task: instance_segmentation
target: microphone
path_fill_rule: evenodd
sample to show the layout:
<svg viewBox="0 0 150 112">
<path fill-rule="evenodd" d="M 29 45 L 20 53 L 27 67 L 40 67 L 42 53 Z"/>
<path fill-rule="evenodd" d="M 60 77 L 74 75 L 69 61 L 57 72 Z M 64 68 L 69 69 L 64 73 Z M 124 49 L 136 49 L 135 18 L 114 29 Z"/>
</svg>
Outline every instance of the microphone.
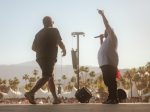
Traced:
<svg viewBox="0 0 150 112">
<path fill-rule="evenodd" d="M 95 36 L 94 38 L 100 38 L 100 34 L 99 36 Z"/>
<path fill-rule="evenodd" d="M 93 37 L 95 38 L 106 37 L 103 35 L 105 34 L 102 34 L 100 35 Z"/>
</svg>

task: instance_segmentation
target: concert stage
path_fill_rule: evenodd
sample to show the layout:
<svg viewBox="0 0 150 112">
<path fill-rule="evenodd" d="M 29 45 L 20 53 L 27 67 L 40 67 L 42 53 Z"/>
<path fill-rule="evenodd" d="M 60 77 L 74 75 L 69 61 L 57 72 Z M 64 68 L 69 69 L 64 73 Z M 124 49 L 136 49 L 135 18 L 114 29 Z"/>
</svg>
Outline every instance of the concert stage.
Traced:
<svg viewBox="0 0 150 112">
<path fill-rule="evenodd" d="M 0 105 L 0 112 L 149 112 L 150 110 L 150 102 L 149 104 L 143 103 L 139 103 L 135 104 L 135 103 L 130 104 L 128 103 L 120 104 L 116 104 L 112 105 L 104 104 L 96 103 L 98 104 L 66 104 L 54 105 L 50 104 L 44 105 L 46 104 L 40 105 Z"/>
</svg>

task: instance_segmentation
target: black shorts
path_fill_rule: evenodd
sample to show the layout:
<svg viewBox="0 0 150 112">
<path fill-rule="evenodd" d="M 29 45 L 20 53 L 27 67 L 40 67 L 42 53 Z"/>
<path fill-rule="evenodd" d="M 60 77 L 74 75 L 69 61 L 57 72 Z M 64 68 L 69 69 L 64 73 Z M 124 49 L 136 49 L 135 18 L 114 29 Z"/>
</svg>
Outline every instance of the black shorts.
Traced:
<svg viewBox="0 0 150 112">
<path fill-rule="evenodd" d="M 56 61 L 54 61 L 50 59 L 42 58 L 40 58 L 36 60 L 40 67 L 42 71 L 42 77 L 53 77 L 53 73 L 54 67 Z"/>
</svg>

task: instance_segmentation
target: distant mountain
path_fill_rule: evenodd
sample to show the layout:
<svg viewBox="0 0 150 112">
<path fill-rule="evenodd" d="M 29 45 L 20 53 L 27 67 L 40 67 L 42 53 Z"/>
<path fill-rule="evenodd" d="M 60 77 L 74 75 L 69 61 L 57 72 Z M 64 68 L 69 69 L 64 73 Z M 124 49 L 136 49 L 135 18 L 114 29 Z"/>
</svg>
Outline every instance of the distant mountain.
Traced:
<svg viewBox="0 0 150 112">
<path fill-rule="evenodd" d="M 35 61 L 29 61 L 31 62 L 19 63 L 21 64 L 7 65 L 0 65 L 0 76 L 3 78 L 11 78 L 15 76 L 20 77 L 21 77 L 25 74 L 32 74 L 32 73 L 34 69 L 38 70 L 41 75 L 41 70 L 38 65 Z M 56 74 L 56 78 L 59 78 L 61 74 L 64 74 L 68 76 L 69 77 L 70 77 L 74 74 L 73 70 L 72 65 L 56 65 L 58 64 L 55 65 L 54 74 Z M 96 71 L 100 71 L 98 67 L 90 67 L 90 69 Z"/>
<path fill-rule="evenodd" d="M 21 80 L 22 80 L 23 75 L 26 74 L 30 74 L 28 75 L 32 74 L 34 69 L 38 70 L 39 72 L 39 74 L 41 74 L 41 70 L 38 65 L 35 61 L 29 61 L 31 62 L 26 62 L 18 64 L 10 65 L 0 65 L 0 77 L 3 79 L 9 79 L 15 77 L 15 76 Z M 64 74 L 68 77 L 68 79 L 72 77 L 74 75 L 74 71 L 73 70 L 72 65 L 57 65 L 56 63 L 54 71 L 55 77 L 55 79 L 61 79 L 63 73 Z M 99 67 L 89 66 L 88 66 L 90 69 L 91 72 L 92 70 L 96 72 L 99 75 L 101 71 L 100 71 Z M 122 68 L 121 73 L 123 73 L 127 70 L 125 69 L 123 69 Z"/>
</svg>

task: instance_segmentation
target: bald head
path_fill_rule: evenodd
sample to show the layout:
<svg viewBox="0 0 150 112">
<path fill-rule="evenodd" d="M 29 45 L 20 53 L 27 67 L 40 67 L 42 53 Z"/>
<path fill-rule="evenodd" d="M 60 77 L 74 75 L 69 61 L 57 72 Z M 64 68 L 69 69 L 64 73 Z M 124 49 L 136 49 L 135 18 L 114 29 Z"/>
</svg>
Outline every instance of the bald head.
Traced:
<svg viewBox="0 0 150 112">
<path fill-rule="evenodd" d="M 53 26 L 53 22 L 51 17 L 47 16 L 46 15 L 43 19 L 43 23 L 44 27 L 52 27 Z"/>
</svg>

